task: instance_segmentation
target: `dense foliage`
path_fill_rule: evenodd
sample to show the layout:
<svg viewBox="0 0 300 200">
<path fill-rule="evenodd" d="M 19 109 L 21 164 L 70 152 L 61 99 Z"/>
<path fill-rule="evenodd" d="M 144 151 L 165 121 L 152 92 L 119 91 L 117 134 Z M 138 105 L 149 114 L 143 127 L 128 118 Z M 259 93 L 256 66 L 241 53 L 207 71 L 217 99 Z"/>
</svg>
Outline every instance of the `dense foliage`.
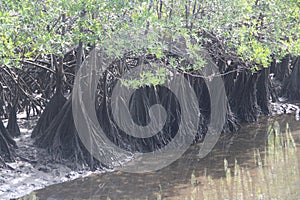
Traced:
<svg viewBox="0 0 300 200">
<path fill-rule="evenodd" d="M 87 46 L 96 43 L 106 47 L 108 51 L 114 52 L 119 57 L 122 50 L 133 51 L 144 49 L 151 53 L 155 53 L 158 57 L 162 55 L 162 51 L 167 50 L 167 45 L 161 41 L 162 37 L 185 38 L 191 55 L 196 52 L 196 49 L 203 48 L 210 44 L 218 43 L 217 50 L 233 59 L 240 59 L 248 65 L 255 63 L 268 67 L 273 58 L 279 60 L 287 54 L 299 55 L 300 51 L 300 28 L 299 24 L 300 16 L 300 2 L 296 0 L 281 1 L 277 0 L 253 0 L 249 1 L 229 0 L 200 1 L 194 0 L 170 0 L 166 1 L 156 0 L 143 1 L 127 0 L 102 1 L 96 0 L 59 1 L 47 0 L 42 2 L 33 0 L 18 1 L 14 0 L 0 2 L 0 34 L 1 38 L 0 55 L 2 65 L 18 66 L 11 63 L 11 60 L 33 59 L 42 58 L 50 54 L 63 55 L 68 49 L 73 48 L 81 41 Z M 125 37 L 118 37 L 118 41 L 114 41 L 116 33 Z"/>
</svg>

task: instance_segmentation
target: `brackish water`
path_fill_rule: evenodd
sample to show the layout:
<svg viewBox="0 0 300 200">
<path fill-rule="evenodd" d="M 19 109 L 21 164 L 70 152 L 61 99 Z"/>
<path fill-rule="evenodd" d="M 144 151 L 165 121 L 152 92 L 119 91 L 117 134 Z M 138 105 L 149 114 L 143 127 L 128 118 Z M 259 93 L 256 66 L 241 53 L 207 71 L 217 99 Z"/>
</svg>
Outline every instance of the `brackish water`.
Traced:
<svg viewBox="0 0 300 200">
<path fill-rule="evenodd" d="M 296 121 L 294 116 L 283 115 L 269 118 L 262 118 L 256 123 L 244 125 L 237 133 L 231 134 L 225 134 L 209 155 L 203 159 L 198 159 L 197 155 L 202 144 L 197 144 L 190 147 L 188 151 L 179 159 L 167 167 L 155 172 L 139 174 L 128 173 L 117 171 L 93 175 L 67 182 L 50 186 L 32 193 L 28 198 L 49 199 L 111 199 L 115 200 L 124 199 L 176 199 L 180 200 L 185 199 L 193 200 L 212 199 L 287 199 L 292 200 L 300 199 L 300 121 Z"/>
</svg>

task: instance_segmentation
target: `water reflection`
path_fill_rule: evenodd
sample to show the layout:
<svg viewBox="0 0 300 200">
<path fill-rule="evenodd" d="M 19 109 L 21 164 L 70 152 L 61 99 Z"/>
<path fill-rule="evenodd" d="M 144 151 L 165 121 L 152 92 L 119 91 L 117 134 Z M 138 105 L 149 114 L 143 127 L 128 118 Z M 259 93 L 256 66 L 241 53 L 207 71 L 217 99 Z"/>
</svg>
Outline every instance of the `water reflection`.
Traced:
<svg viewBox="0 0 300 200">
<path fill-rule="evenodd" d="M 267 144 L 264 150 L 260 150 L 257 148 L 253 149 L 254 164 L 255 168 L 241 167 L 236 159 L 233 167 L 228 167 L 228 161 L 224 158 L 224 164 L 225 178 L 213 179 L 210 175 L 201 177 L 199 177 L 204 186 L 197 186 L 185 192 L 190 193 L 187 199 L 297 199 L 300 197 L 299 188 L 299 168 L 297 154 L 296 144 L 290 130 L 288 122 L 286 125 L 286 129 L 281 131 L 279 123 L 275 121 L 268 127 L 267 136 Z M 197 182 L 196 177 L 192 175 L 191 182 L 193 184 Z"/>
<path fill-rule="evenodd" d="M 300 180 L 299 167 L 300 155 L 299 151 L 300 145 L 300 123 L 294 120 L 293 116 L 281 116 L 274 118 L 265 118 L 256 123 L 243 126 L 239 133 L 232 135 L 227 135 L 223 137 L 211 153 L 204 159 L 198 160 L 197 155 L 200 148 L 200 144 L 192 146 L 182 157 L 171 165 L 165 168 L 155 172 L 143 174 L 133 174 L 121 172 L 115 172 L 96 175 L 61 184 L 50 186 L 35 193 L 39 199 L 181 199 L 192 199 L 196 200 L 201 199 L 300 199 Z"/>
</svg>

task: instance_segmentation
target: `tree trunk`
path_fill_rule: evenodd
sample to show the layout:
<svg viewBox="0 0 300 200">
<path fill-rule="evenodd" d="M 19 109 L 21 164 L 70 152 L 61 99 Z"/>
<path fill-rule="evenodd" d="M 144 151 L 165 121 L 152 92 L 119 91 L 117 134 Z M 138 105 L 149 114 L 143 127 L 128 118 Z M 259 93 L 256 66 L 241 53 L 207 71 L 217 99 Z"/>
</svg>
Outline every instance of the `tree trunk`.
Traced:
<svg viewBox="0 0 300 200">
<path fill-rule="evenodd" d="M 275 61 L 272 63 L 271 68 L 271 72 L 274 73 L 274 78 L 282 83 L 284 82 L 287 77 L 288 77 L 290 72 L 289 68 L 290 60 L 291 56 L 290 55 L 286 55 L 282 60 L 280 63 L 275 63 Z"/>
<path fill-rule="evenodd" d="M 264 115 L 268 115 L 270 113 L 269 109 L 270 95 L 269 87 L 270 89 L 270 83 L 269 78 L 270 70 L 269 68 L 265 68 L 261 70 L 257 81 L 257 103 L 259 107 L 262 114 Z"/>
<path fill-rule="evenodd" d="M 17 122 L 16 105 L 16 104 L 12 106 L 10 111 L 7 127 L 7 129 L 9 133 L 12 137 L 17 137 L 21 135 L 19 127 Z"/>
<path fill-rule="evenodd" d="M 282 92 L 284 96 L 288 98 L 288 100 L 293 101 L 300 101 L 300 57 L 296 57 L 294 61 L 292 67 L 293 65 L 292 71 L 290 75 L 286 80 L 284 84 Z"/>
</svg>

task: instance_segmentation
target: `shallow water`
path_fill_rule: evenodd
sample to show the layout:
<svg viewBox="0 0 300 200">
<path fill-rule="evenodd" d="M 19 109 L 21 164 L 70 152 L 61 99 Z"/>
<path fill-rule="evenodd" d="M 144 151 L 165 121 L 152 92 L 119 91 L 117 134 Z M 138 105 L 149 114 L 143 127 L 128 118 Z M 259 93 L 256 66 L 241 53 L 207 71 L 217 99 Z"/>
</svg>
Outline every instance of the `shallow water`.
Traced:
<svg viewBox="0 0 300 200">
<path fill-rule="evenodd" d="M 284 116 L 260 119 L 259 122 L 242 126 L 238 133 L 224 136 L 215 147 L 211 153 L 203 159 L 198 159 L 197 155 L 201 144 L 191 146 L 187 152 L 179 159 L 167 167 L 155 172 L 139 174 L 126 173 L 118 171 L 101 174 L 97 174 L 67 182 L 50 186 L 32 193 L 30 198 L 47 199 L 181 199 L 284 199 L 300 199 L 300 122 L 295 120 L 294 116 Z"/>
</svg>

